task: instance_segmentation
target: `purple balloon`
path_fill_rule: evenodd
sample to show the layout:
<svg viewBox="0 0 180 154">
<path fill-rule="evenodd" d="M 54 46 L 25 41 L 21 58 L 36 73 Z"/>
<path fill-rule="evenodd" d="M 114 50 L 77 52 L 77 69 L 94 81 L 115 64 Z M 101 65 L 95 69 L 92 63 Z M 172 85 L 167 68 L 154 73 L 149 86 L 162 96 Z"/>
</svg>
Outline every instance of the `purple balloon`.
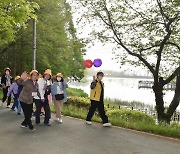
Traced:
<svg viewBox="0 0 180 154">
<path fill-rule="evenodd" d="M 102 60 L 100 59 L 95 59 L 93 62 L 94 67 L 100 67 L 102 64 Z"/>
</svg>

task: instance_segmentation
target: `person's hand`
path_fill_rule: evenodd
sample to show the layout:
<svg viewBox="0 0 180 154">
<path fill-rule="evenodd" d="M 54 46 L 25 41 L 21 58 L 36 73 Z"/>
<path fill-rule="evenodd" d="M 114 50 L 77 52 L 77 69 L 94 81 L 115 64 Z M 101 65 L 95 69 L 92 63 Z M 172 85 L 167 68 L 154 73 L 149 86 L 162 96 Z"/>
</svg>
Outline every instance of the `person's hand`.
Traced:
<svg viewBox="0 0 180 154">
<path fill-rule="evenodd" d="M 24 72 L 21 74 L 21 78 L 24 80 L 25 80 L 29 77 L 28 76 L 27 72 Z"/>
</svg>

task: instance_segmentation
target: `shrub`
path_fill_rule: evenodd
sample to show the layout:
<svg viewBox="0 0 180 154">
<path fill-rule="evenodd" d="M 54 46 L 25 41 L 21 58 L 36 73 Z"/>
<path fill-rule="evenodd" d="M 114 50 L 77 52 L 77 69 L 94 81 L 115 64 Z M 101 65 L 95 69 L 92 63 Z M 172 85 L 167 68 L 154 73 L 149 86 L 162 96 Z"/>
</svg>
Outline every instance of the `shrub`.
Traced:
<svg viewBox="0 0 180 154">
<path fill-rule="evenodd" d="M 74 105 L 78 107 L 88 108 L 87 109 L 90 107 L 90 100 L 87 98 L 82 97 L 70 96 L 72 97 L 68 97 L 68 101 L 64 104 L 67 105 Z"/>
<path fill-rule="evenodd" d="M 132 123 L 140 123 L 155 124 L 155 121 L 153 120 L 154 119 L 144 113 L 136 111 L 121 109 L 119 110 L 109 110 L 107 113 L 111 119 L 115 119 L 124 120 L 127 122 Z"/>
<path fill-rule="evenodd" d="M 70 96 L 75 96 L 84 97 L 88 97 L 88 94 L 83 91 L 83 90 L 75 88 L 67 88 L 67 95 Z"/>
</svg>

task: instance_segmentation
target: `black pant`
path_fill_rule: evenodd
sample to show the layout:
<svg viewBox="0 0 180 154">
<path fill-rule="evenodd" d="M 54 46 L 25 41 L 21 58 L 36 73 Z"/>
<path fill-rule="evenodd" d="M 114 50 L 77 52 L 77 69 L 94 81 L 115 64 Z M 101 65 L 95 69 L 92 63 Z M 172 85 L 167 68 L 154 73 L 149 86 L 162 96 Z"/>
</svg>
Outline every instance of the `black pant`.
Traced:
<svg viewBox="0 0 180 154">
<path fill-rule="evenodd" d="M 22 125 L 29 126 L 30 129 L 34 128 L 33 127 L 31 119 L 32 116 L 33 104 L 27 104 L 23 102 L 19 102 L 21 103 L 21 105 L 24 115 L 25 119 L 24 120 L 22 123 Z"/>
<path fill-rule="evenodd" d="M 91 100 L 91 106 L 88 113 L 86 120 L 87 121 L 91 121 L 91 119 L 93 116 L 96 110 L 97 107 L 100 116 L 103 122 L 103 124 L 106 123 L 108 123 L 108 117 L 107 117 L 104 109 L 104 105 L 103 101 L 97 101 Z"/>
<path fill-rule="evenodd" d="M 7 97 L 8 89 L 10 87 L 5 87 L 7 88 L 3 88 L 3 97 L 2 102 L 4 103 L 6 101 Z M 11 96 L 9 96 L 8 99 L 7 106 L 10 105 L 11 101 Z"/>
<path fill-rule="evenodd" d="M 43 102 L 39 99 L 34 99 L 34 100 L 36 107 L 36 113 L 35 111 L 36 115 L 35 113 L 36 119 L 36 124 L 40 123 L 40 118 L 41 108 L 43 107 L 45 111 L 45 116 L 44 123 L 47 124 L 49 123 L 50 115 L 51 115 L 50 111 L 50 107 L 48 101 L 48 99 L 47 99 Z"/>
</svg>

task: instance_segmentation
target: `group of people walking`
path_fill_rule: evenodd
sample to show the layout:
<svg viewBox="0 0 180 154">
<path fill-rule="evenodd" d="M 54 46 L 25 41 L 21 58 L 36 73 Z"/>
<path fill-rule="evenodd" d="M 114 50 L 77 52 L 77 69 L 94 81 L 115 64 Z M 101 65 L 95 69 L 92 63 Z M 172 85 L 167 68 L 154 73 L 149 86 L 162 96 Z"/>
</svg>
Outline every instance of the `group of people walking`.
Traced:
<svg viewBox="0 0 180 154">
<path fill-rule="evenodd" d="M 40 125 L 40 117 L 42 107 L 45 113 L 44 125 L 49 126 L 51 125 L 50 122 L 51 117 L 50 102 L 54 102 L 56 110 L 56 120 L 60 123 L 62 123 L 62 116 L 61 112 L 63 105 L 67 100 L 66 88 L 68 88 L 68 84 L 64 80 L 62 73 L 57 73 L 54 79 L 50 69 L 45 70 L 41 77 L 37 70 L 32 70 L 29 74 L 26 71 L 21 74 L 21 76 L 16 76 L 13 83 L 13 79 L 10 75 L 11 71 L 9 67 L 4 69 L 4 74 L 1 79 L 1 86 L 3 90 L 3 97 L 1 107 L 7 98 L 7 108 L 11 108 L 13 110 L 17 109 L 17 114 L 20 115 L 22 110 L 24 114 L 24 119 L 20 126 L 23 128 L 28 128 L 33 131 L 35 130 L 31 120 L 33 111 L 33 103 L 35 103 L 36 110 L 34 111 L 36 125 Z M 90 88 L 91 88 L 90 97 L 91 102 L 91 106 L 87 115 L 86 124 L 91 125 L 91 120 L 97 108 L 100 116 L 103 122 L 103 126 L 111 126 L 111 123 L 109 123 L 108 118 L 105 113 L 104 106 L 104 84 L 102 81 L 104 75 L 103 72 L 98 72 L 96 78 L 94 75 Z M 14 100 L 12 107 L 10 107 L 11 99 L 12 97 Z"/>
<path fill-rule="evenodd" d="M 49 104 L 53 101 L 55 103 L 56 113 L 56 120 L 60 123 L 62 123 L 62 120 L 61 111 L 64 103 L 67 101 L 66 88 L 68 88 L 68 84 L 64 81 L 63 77 L 64 76 L 60 73 L 57 74 L 53 80 L 52 78 L 52 74 L 50 69 L 45 70 L 41 78 L 39 73 L 37 70 L 33 70 L 28 74 L 27 72 L 23 72 L 20 76 L 16 76 L 14 81 L 13 83 L 13 79 L 10 75 L 10 71 L 11 72 L 10 68 L 5 68 L 5 74 L 2 76 L 1 81 L 1 86 L 3 89 L 3 97 L 1 107 L 6 100 L 8 97 L 7 104 L 7 108 L 10 108 L 11 99 L 11 96 L 14 100 L 14 102 L 12 107 L 11 108 L 13 110 L 17 107 L 17 112 L 20 116 L 21 112 L 21 108 L 22 108 L 24 115 L 24 119 L 22 123 L 21 122 L 21 127 L 25 128 L 29 127 L 30 130 L 34 131 L 35 129 L 33 125 L 31 120 L 33 111 L 33 103 L 35 103 L 36 109 L 34 115 L 35 113 L 35 119 L 36 125 L 40 125 L 40 119 L 41 109 L 43 108 L 45 113 L 44 124 L 45 125 L 50 126 L 50 125 L 49 121 L 51 117 L 51 113 Z M 52 98 L 54 100 L 49 100 Z"/>
</svg>

